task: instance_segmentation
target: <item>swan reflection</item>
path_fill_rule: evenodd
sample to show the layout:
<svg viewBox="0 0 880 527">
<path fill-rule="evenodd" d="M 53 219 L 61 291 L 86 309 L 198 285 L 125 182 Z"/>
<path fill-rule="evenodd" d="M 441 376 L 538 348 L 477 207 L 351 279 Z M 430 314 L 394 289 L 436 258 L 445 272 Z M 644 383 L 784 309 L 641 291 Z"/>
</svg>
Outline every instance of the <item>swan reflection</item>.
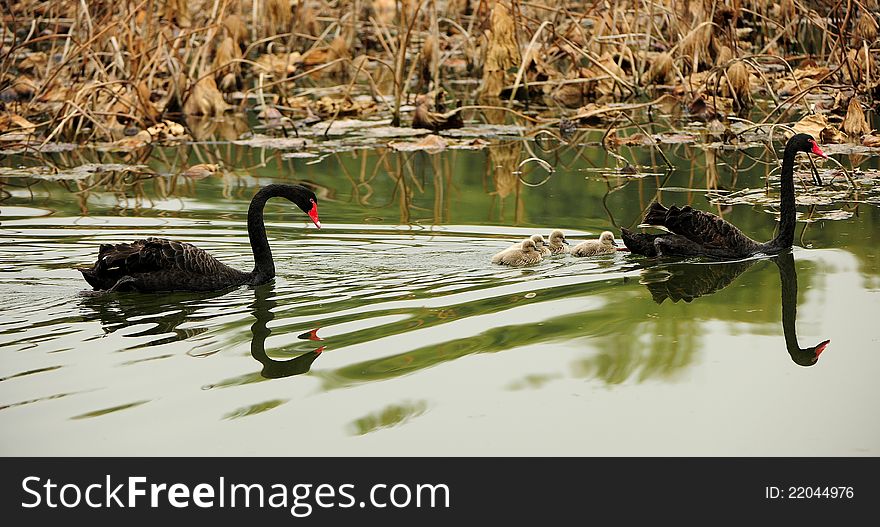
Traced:
<svg viewBox="0 0 880 527">
<path fill-rule="evenodd" d="M 712 294 L 730 285 L 740 275 L 760 260 L 751 259 L 742 261 L 706 264 L 693 264 L 681 263 L 651 268 L 643 271 L 639 282 L 646 286 L 656 303 L 661 304 L 668 299 L 674 303 L 681 301 L 690 302 L 700 297 Z M 802 366 L 811 366 L 816 363 L 830 341 L 825 340 L 811 347 L 799 348 L 796 330 L 797 296 L 798 285 L 793 253 L 787 252 L 773 258 L 779 272 L 781 287 L 782 313 L 782 325 L 787 350 L 793 362 Z"/>
<path fill-rule="evenodd" d="M 255 321 L 251 328 L 253 337 L 251 343 L 251 355 L 264 366 L 260 373 L 262 377 L 270 379 L 282 378 L 309 372 L 312 364 L 321 354 L 326 347 L 322 346 L 314 350 L 304 353 L 292 359 L 286 360 L 273 359 L 267 355 L 265 348 L 265 341 L 272 332 L 266 325 L 276 317 L 272 311 L 278 302 L 271 297 L 273 292 L 270 284 L 254 288 L 255 300 L 252 305 Z M 300 340 L 319 341 L 324 340 L 317 335 L 318 327 L 297 336 Z"/>
</svg>

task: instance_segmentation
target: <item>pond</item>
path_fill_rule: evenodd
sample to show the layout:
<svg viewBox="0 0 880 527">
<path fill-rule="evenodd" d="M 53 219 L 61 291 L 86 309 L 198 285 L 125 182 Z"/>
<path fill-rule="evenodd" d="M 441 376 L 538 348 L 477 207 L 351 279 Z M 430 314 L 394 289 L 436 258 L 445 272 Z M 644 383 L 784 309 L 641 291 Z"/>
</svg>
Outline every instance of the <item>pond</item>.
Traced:
<svg viewBox="0 0 880 527">
<path fill-rule="evenodd" d="M 312 153 L 224 142 L 158 147 L 140 155 L 83 149 L 41 155 L 9 154 L 0 183 L 0 415 L 3 455 L 283 455 L 870 456 L 880 455 L 880 382 L 880 325 L 876 325 L 880 298 L 880 213 L 873 185 L 853 193 L 841 177 L 829 183 L 841 191 L 833 203 L 818 199 L 800 207 L 794 250 L 788 255 L 729 263 L 643 258 L 624 252 L 591 258 L 555 257 L 529 268 L 502 268 L 488 262 L 495 252 L 528 235 L 562 229 L 573 243 L 636 225 L 653 199 L 717 212 L 759 241 L 773 237 L 778 183 L 775 154 L 765 147 L 732 150 L 683 144 L 663 146 L 675 170 L 666 174 L 655 149 L 626 147 L 615 157 L 595 144 L 546 145 L 543 140 L 501 140 L 484 149 L 411 152 L 380 148 Z M 93 293 L 74 267 L 93 264 L 99 245 L 157 236 L 194 243 L 234 267 L 247 270 L 253 265 L 245 224 L 247 206 L 257 187 L 274 182 L 304 182 L 318 194 L 323 229 L 317 230 L 300 211 L 277 199 L 266 206 L 266 222 L 278 275 L 272 283 L 214 293 Z M 769 196 L 769 202 L 725 204 L 723 198 L 751 193 Z M 199 162 L 221 165 L 203 178 L 179 175 Z M 798 191 L 814 197 L 806 164 L 799 169 Z M 555 170 L 549 174 L 536 162 L 520 163 L 534 156 L 546 160 Z M 876 173 L 877 157 L 860 166 Z"/>
</svg>

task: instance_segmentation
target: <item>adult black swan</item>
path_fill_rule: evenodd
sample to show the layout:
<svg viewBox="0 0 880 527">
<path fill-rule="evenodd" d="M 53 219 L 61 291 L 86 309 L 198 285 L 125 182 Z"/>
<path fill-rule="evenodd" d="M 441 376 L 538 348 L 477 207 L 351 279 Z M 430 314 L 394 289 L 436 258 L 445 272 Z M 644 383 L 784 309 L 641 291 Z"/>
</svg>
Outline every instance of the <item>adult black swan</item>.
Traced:
<svg viewBox="0 0 880 527">
<path fill-rule="evenodd" d="M 656 202 L 652 204 L 644 218 L 643 224 L 662 227 L 670 232 L 665 234 L 638 234 L 622 228 L 622 240 L 632 253 L 650 256 L 666 255 L 675 256 L 703 256 L 721 259 L 737 259 L 759 254 L 775 254 L 792 246 L 796 219 L 793 173 L 796 154 L 801 151 L 826 157 L 813 138 L 806 134 L 795 134 L 787 143 L 784 151 L 781 174 L 780 217 L 779 230 L 775 238 L 763 244 L 751 239 L 734 226 L 716 215 L 686 206 L 681 208 L 674 206 L 667 208 Z"/>
<path fill-rule="evenodd" d="M 223 264 L 206 252 L 190 244 L 159 238 L 149 238 L 126 244 L 101 244 L 96 264 L 87 268 L 79 268 L 87 282 L 97 290 L 150 292 L 169 291 L 214 291 L 242 285 L 259 285 L 267 282 L 275 276 L 275 268 L 264 225 L 263 211 L 266 201 L 274 197 L 286 198 L 307 213 L 316 226 L 320 228 L 316 195 L 302 185 L 272 184 L 264 187 L 253 197 L 248 211 L 247 224 L 249 237 L 255 263 L 254 269 L 249 272 L 240 271 Z"/>
</svg>

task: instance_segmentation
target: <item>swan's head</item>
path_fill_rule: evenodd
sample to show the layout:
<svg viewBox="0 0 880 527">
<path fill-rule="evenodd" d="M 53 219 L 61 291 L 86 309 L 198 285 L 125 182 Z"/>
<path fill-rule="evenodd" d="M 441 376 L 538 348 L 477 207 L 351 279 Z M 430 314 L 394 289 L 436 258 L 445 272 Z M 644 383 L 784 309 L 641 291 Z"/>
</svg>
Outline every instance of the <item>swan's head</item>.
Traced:
<svg viewBox="0 0 880 527">
<path fill-rule="evenodd" d="M 534 234 L 536 235 L 532 235 L 530 239 L 533 241 L 536 247 L 541 247 L 545 245 L 546 245 L 545 239 L 544 239 L 542 235 L 538 234 Z"/>
<path fill-rule="evenodd" d="M 614 234 L 610 231 L 605 231 L 601 233 L 599 240 L 602 244 L 609 245 L 617 247 L 617 244 L 614 238 Z"/>
<path fill-rule="evenodd" d="M 556 246 L 564 244 L 566 245 L 569 244 L 565 238 L 563 231 L 557 229 L 552 232 L 549 237 L 550 245 Z"/>
<path fill-rule="evenodd" d="M 535 243 L 532 239 L 524 239 L 521 245 L 522 251 L 526 253 L 533 252 L 537 252 L 537 247 Z"/>
<path fill-rule="evenodd" d="M 827 158 L 827 156 L 821 149 L 814 138 L 808 134 L 796 134 L 789 139 L 786 148 L 794 148 L 796 152 L 808 152 L 819 156 L 823 158 Z"/>
<path fill-rule="evenodd" d="M 805 152 L 814 154 L 823 158 L 827 158 L 827 155 L 819 147 L 815 139 L 810 134 L 796 134 L 789 139 L 786 145 L 786 153 L 793 149 L 794 155 L 798 152 Z M 813 170 L 813 178 L 816 185 L 820 186 L 822 185 L 822 181 L 817 171 Z"/>
<path fill-rule="evenodd" d="M 313 191 L 302 185 L 289 185 L 286 187 L 290 188 L 289 194 L 286 196 L 308 215 L 317 228 L 321 228 L 321 225 L 318 214 L 318 200 Z"/>
</svg>

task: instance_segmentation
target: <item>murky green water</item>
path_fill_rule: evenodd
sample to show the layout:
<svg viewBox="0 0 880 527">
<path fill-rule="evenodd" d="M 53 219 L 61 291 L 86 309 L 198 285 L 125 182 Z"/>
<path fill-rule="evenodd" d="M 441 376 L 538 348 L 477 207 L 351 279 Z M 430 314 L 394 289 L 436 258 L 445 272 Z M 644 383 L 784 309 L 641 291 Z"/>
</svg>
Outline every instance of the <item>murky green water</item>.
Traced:
<svg viewBox="0 0 880 527">
<path fill-rule="evenodd" d="M 491 254 L 528 234 L 562 228 L 573 242 L 638 222 L 641 212 L 659 193 L 664 203 L 685 203 L 719 212 L 705 197 L 707 182 L 730 190 L 761 189 L 774 160 L 763 151 L 710 152 L 682 145 L 667 148 L 677 172 L 624 179 L 613 174 L 618 161 L 593 145 L 542 151 L 535 142 L 508 142 L 484 151 L 448 151 L 436 154 L 360 150 L 311 158 L 284 158 L 285 151 L 219 144 L 157 149 L 139 160 L 88 150 L 37 158 L 9 155 L 4 166 L 58 166 L 62 176 L 44 170 L 38 178 L 7 174 L 0 182 L 0 419 L 4 431 L 0 453 L 7 455 L 113 454 L 394 455 L 879 455 L 880 287 L 880 212 L 870 191 L 799 211 L 812 218 L 846 204 L 850 218 L 799 223 L 793 259 L 760 259 L 731 264 L 661 261 L 620 254 L 588 259 L 556 258 L 524 270 L 490 265 Z M 214 294 L 94 294 L 72 266 L 93 263 L 99 245 L 153 235 L 193 242 L 231 265 L 250 270 L 252 262 L 244 224 L 248 201 L 259 185 L 283 181 L 305 181 L 316 186 L 324 230 L 316 230 L 299 211 L 274 201 L 267 208 L 267 225 L 279 275 L 272 284 Z M 724 216 L 757 239 L 772 238 L 775 222 L 769 206 L 736 205 Z M 108 162 L 141 163 L 160 176 L 115 173 L 64 175 L 66 167 Z M 173 176 L 189 165 L 223 162 L 223 173 L 196 180 Z M 549 161 L 557 170 L 549 179 L 532 163 L 522 181 L 513 173 L 520 161 L 535 154 Z M 815 365 L 799 350 L 832 340 Z M 625 154 L 642 165 L 661 164 L 644 149 Z"/>
</svg>

